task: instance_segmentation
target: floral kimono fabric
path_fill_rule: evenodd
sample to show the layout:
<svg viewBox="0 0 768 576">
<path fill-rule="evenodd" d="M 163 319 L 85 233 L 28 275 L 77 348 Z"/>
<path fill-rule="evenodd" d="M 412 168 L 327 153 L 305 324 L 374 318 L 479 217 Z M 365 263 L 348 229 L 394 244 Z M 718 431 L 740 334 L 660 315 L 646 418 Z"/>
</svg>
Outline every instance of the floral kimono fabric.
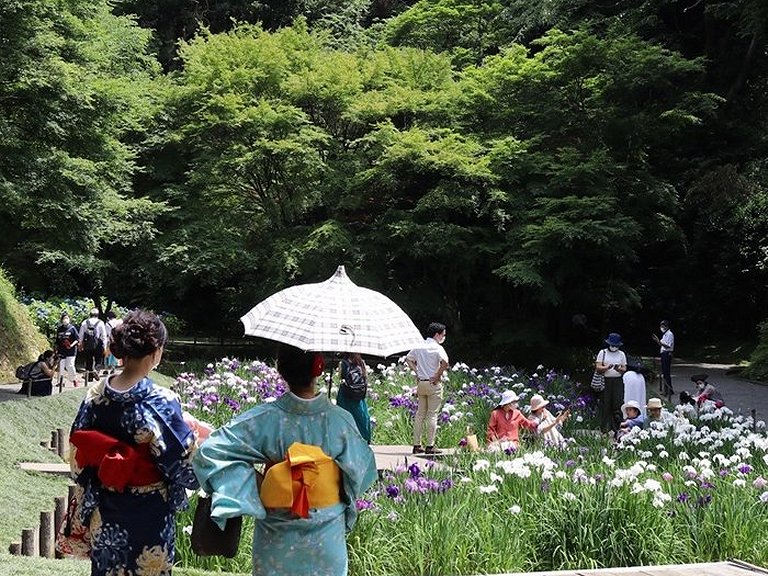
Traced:
<svg viewBox="0 0 768 576">
<path fill-rule="evenodd" d="M 89 390 L 72 427 L 71 463 L 73 475 L 82 492 L 76 521 L 69 523 L 79 528 L 84 537 L 84 545 L 90 544 L 91 576 L 170 576 L 174 561 L 175 512 L 187 506 L 185 488 L 194 489 L 199 485 L 192 471 L 190 459 L 195 445 L 194 434 L 184 421 L 177 397 L 169 390 L 157 387 L 146 378 L 127 391 L 117 391 L 109 387 L 107 378 Z M 127 458 L 135 458 L 131 465 L 125 466 Z"/>
</svg>

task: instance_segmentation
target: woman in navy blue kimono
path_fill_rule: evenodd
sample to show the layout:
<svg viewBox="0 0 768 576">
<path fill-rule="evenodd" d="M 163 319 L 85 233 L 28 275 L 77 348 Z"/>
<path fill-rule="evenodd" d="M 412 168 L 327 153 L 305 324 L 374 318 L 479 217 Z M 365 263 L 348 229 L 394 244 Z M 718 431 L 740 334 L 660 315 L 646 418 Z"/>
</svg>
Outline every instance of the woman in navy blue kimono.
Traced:
<svg viewBox="0 0 768 576">
<path fill-rule="evenodd" d="M 90 545 L 91 575 L 137 576 L 145 574 L 170 575 L 174 562 L 175 513 L 187 505 L 185 488 L 194 489 L 198 486 L 190 461 L 195 445 L 195 435 L 183 418 L 179 400 L 174 393 L 153 383 L 147 376 L 160 361 L 167 338 L 166 327 L 153 313 L 140 310 L 127 314 L 123 324 L 112 331 L 110 345 L 111 353 L 124 360 L 124 371 L 107 377 L 89 389 L 73 424 L 70 439 L 73 449 L 71 461 L 80 496 L 78 513 L 74 523 L 84 528 L 86 548 Z"/>
</svg>

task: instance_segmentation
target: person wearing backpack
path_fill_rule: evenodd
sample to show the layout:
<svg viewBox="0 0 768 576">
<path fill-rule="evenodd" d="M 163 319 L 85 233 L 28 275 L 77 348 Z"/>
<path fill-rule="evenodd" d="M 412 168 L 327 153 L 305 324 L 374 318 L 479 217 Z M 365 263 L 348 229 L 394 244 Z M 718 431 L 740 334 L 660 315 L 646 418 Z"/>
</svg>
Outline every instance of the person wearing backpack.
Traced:
<svg viewBox="0 0 768 576">
<path fill-rule="evenodd" d="M 60 319 L 60 323 L 56 331 L 56 353 L 59 359 L 59 373 L 62 380 L 66 377 L 75 387 L 78 386 L 77 374 L 75 364 L 79 341 L 79 334 L 77 329 L 71 324 L 68 312 L 62 312 Z"/>
<path fill-rule="evenodd" d="M 361 436 L 369 445 L 371 440 L 371 423 L 366 399 L 367 393 L 367 367 L 360 354 L 356 353 L 348 353 L 342 359 L 339 366 L 341 381 L 337 397 L 337 405 L 350 413 L 354 419 Z"/>
<path fill-rule="evenodd" d="M 16 393 L 34 396 L 47 396 L 52 394 L 52 380 L 54 375 L 55 355 L 52 350 L 47 350 L 38 357 L 37 361 L 23 367 L 25 373 L 21 377 L 17 371 L 17 375 L 22 381 L 22 388 Z"/>
<path fill-rule="evenodd" d="M 80 350 L 84 352 L 86 373 L 89 378 L 97 381 L 98 377 L 97 369 L 103 360 L 104 345 L 107 340 L 105 325 L 99 318 L 99 312 L 97 308 L 92 308 L 90 312 L 90 316 L 82 322 L 79 333 Z"/>
</svg>

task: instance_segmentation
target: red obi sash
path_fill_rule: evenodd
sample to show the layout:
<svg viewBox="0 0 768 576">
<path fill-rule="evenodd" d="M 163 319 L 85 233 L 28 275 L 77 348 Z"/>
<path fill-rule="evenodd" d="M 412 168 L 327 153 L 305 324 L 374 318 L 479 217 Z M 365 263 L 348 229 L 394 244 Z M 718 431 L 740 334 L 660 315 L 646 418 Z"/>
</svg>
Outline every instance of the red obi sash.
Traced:
<svg viewBox="0 0 768 576">
<path fill-rule="evenodd" d="M 98 468 L 97 475 L 103 485 L 121 492 L 128 486 L 142 486 L 151 484 L 161 481 L 163 477 L 150 456 L 150 447 L 148 443 L 131 445 L 96 430 L 79 430 L 70 435 L 70 441 L 77 449 L 75 453 L 75 459 L 79 467 L 92 466 Z"/>
</svg>

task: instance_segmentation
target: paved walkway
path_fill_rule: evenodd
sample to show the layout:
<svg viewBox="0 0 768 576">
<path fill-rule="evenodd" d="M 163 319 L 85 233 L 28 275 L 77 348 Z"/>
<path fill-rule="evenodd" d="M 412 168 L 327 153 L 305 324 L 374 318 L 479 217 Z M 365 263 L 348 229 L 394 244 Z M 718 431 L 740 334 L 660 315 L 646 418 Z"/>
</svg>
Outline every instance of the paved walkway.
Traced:
<svg viewBox="0 0 768 576">
<path fill-rule="evenodd" d="M 0 384 L 0 402 L 12 400 L 26 400 L 28 397 L 22 394 L 16 394 L 21 387 L 21 383 L 6 383 L 4 384 Z M 64 388 L 63 392 L 68 392 L 74 390 L 82 390 L 84 386 L 80 385 L 77 389 L 70 384 Z M 54 395 L 59 393 L 58 387 L 54 385 L 53 392 Z"/>
<path fill-rule="evenodd" d="M 672 371 L 672 378 L 675 395 L 672 400 L 677 404 L 677 395 L 683 390 L 693 393 L 695 386 L 690 379 L 693 374 L 709 373 L 708 381 L 715 385 L 723 395 L 727 407 L 737 413 L 749 415 L 751 410 L 755 409 L 757 419 L 768 422 L 768 384 L 756 382 L 740 378 L 732 373 L 734 367 L 730 365 L 718 364 L 696 363 L 680 359 L 673 360 Z M 658 383 L 648 383 L 648 397 L 658 396 Z"/>
</svg>

